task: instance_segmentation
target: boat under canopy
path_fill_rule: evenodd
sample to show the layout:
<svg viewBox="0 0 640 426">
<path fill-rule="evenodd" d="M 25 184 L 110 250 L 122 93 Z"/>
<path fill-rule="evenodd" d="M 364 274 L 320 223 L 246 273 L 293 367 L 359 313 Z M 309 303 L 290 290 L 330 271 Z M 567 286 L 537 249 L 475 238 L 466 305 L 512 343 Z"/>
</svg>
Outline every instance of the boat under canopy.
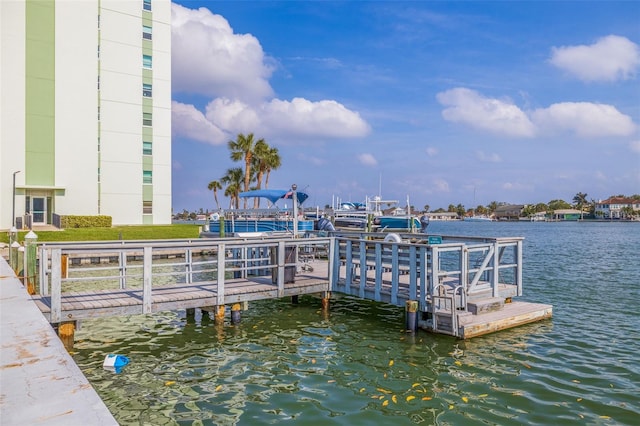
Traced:
<svg viewBox="0 0 640 426">
<path fill-rule="evenodd" d="M 244 198 L 263 198 L 268 199 L 274 206 L 276 202 L 281 199 L 293 199 L 293 190 L 262 189 L 257 190 L 253 190 L 239 193 L 239 197 Z M 308 194 L 300 191 L 296 191 L 296 196 L 297 200 L 300 205 L 304 203 L 308 198 Z"/>
<path fill-rule="evenodd" d="M 281 209 L 275 203 L 282 199 L 289 199 L 293 201 L 293 190 L 261 189 L 239 193 L 240 198 L 265 198 L 272 204 L 270 208 L 260 209 L 232 209 L 212 213 L 209 217 L 208 223 L 205 224 L 205 231 L 200 236 L 216 236 L 220 234 L 222 224 L 225 234 L 252 233 L 292 233 L 294 229 L 293 209 Z M 314 220 L 305 220 L 299 216 L 296 220 L 295 226 L 299 233 L 314 230 Z M 297 190 L 295 194 L 298 206 L 308 199 L 308 194 Z"/>
</svg>

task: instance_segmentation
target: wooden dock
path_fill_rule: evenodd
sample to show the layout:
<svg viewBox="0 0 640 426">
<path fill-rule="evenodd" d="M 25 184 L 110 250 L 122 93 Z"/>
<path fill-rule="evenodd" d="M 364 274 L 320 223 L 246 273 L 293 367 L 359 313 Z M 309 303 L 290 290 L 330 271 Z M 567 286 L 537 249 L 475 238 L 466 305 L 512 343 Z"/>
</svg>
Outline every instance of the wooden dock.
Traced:
<svg viewBox="0 0 640 426">
<path fill-rule="evenodd" d="M 388 241 L 375 234 L 337 233 L 331 236 L 320 237 L 316 235 L 298 239 L 262 237 L 181 241 L 86 244 L 48 244 L 39 246 L 39 292 L 32 297 L 45 317 L 53 324 L 111 315 L 145 314 L 169 310 L 202 308 L 210 310 L 251 301 L 319 293 L 327 300 L 333 292 L 403 307 L 416 306 L 415 327 L 464 339 L 552 317 L 552 306 L 512 301 L 522 294 L 522 238 L 504 238 L 440 237 L 437 244 L 430 244 L 426 236 L 410 234 Z M 95 259 L 89 263 L 70 259 Z M 406 327 L 414 330 L 413 319 Z"/>
</svg>

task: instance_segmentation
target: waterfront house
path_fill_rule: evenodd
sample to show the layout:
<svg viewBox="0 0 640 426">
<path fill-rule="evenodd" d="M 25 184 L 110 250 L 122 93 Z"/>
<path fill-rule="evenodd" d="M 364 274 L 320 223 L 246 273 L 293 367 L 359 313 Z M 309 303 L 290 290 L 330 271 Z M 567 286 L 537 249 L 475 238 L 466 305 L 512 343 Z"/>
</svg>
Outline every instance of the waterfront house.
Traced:
<svg viewBox="0 0 640 426">
<path fill-rule="evenodd" d="M 495 208 L 494 215 L 497 220 L 518 220 L 521 215 L 523 210 L 526 207 L 523 205 L 502 205 Z"/>
<path fill-rule="evenodd" d="M 459 215 L 455 212 L 430 212 L 425 214 L 428 216 L 429 220 L 435 220 L 439 221 L 443 220 L 447 221 L 452 220 L 458 220 L 460 219 Z"/>
<path fill-rule="evenodd" d="M 553 211 L 552 220 L 557 221 L 576 221 L 581 219 L 582 212 L 580 210 L 572 209 L 558 209 Z"/>
<path fill-rule="evenodd" d="M 636 216 L 640 215 L 640 199 L 624 197 L 611 197 L 605 200 L 598 201 L 595 206 L 595 213 L 596 217 L 601 217 L 605 219 L 621 219 L 630 218 L 629 210 L 633 210 Z"/>
</svg>

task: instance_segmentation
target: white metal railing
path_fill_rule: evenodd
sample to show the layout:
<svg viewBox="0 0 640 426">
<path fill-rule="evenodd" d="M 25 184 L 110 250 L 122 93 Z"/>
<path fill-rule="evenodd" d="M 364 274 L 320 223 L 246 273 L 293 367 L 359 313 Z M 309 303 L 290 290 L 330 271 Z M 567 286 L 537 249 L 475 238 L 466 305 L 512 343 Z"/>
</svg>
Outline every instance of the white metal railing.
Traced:
<svg viewBox="0 0 640 426">
<path fill-rule="evenodd" d="M 452 293 L 463 297 L 465 308 L 467 298 L 481 292 L 496 297 L 500 294 L 501 287 L 508 286 L 515 289 L 509 293 L 518 296 L 522 295 L 522 238 L 506 238 L 442 237 L 442 243 L 428 244 L 427 237 L 407 236 L 400 242 L 381 240 L 370 234 L 362 234 L 359 240 L 347 235 L 336 237 L 336 249 L 333 254 L 333 264 L 332 291 L 339 291 L 363 298 L 392 303 L 401 306 L 408 300 L 418 300 L 422 311 L 431 311 L 436 288 L 441 285 L 447 285 Z"/>
<path fill-rule="evenodd" d="M 92 289 L 129 289 L 142 290 L 142 302 L 139 313 L 150 313 L 152 309 L 152 295 L 155 287 L 179 284 L 215 284 L 217 300 L 221 306 L 225 304 L 225 282 L 231 279 L 255 276 L 270 276 L 279 296 L 283 296 L 288 283 L 287 276 L 294 273 L 299 264 L 297 253 L 302 252 L 316 251 L 330 252 L 332 243 L 330 238 L 265 238 L 261 239 L 206 239 L 187 241 L 128 242 L 41 244 L 39 248 L 39 292 L 41 296 L 50 295 L 51 305 L 50 323 L 62 322 L 62 298 L 63 294 L 86 292 Z M 79 264 L 75 261 L 80 258 L 94 261 L 88 264 Z M 329 277 L 325 276 L 327 287 L 329 292 Z"/>
<path fill-rule="evenodd" d="M 271 276 L 279 296 L 284 294 L 286 275 L 320 251 L 327 259 L 327 290 L 402 306 L 409 300 L 417 300 L 421 311 L 428 312 L 433 309 L 435 290 L 441 285 L 447 286 L 464 303 L 477 292 L 488 292 L 496 298 L 503 286 L 515 287 L 514 296 L 522 295 L 522 238 L 483 238 L 442 236 L 442 243 L 429 244 L 426 234 L 400 234 L 403 239 L 384 240 L 384 234 L 356 233 L 352 235 L 337 232 L 336 236 L 316 236 L 312 238 L 243 238 L 149 241 L 133 241 L 45 244 L 39 245 L 39 291 L 42 296 L 51 295 L 51 322 L 61 321 L 61 295 L 100 283 L 108 288 L 142 290 L 143 298 L 141 313 L 149 312 L 154 287 L 175 284 L 215 284 L 220 305 L 225 304 L 225 282 L 229 279 L 265 275 Z M 75 256 L 94 259 L 92 264 L 79 265 L 73 260 Z"/>
</svg>

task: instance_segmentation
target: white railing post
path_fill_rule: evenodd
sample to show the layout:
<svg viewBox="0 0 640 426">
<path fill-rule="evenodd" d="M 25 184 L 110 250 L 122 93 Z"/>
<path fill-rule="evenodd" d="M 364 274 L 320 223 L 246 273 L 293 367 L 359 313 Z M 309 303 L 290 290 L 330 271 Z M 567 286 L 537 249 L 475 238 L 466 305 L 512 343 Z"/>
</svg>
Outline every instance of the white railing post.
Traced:
<svg viewBox="0 0 640 426">
<path fill-rule="evenodd" d="M 185 271 L 186 269 L 185 282 L 190 285 L 193 281 L 193 269 L 192 250 L 191 248 L 187 248 L 185 252 Z"/>
<path fill-rule="evenodd" d="M 49 287 L 48 260 L 49 262 L 48 254 L 48 250 L 44 244 L 40 248 L 40 253 L 39 257 L 40 261 L 39 268 L 39 293 L 43 296 L 48 295 L 49 291 Z M 10 252 L 14 249 L 10 248 Z"/>
<path fill-rule="evenodd" d="M 499 242 L 497 239 L 494 243 L 493 256 L 492 268 L 491 275 L 492 297 L 499 297 L 499 267 L 500 263 L 499 254 Z"/>
<path fill-rule="evenodd" d="M 51 316 L 49 322 L 52 323 L 60 323 L 62 317 L 61 310 L 61 282 L 62 278 L 61 267 L 61 249 L 52 249 L 51 254 Z"/>
<path fill-rule="evenodd" d="M 277 250 L 277 277 L 278 297 L 284 297 L 285 266 L 286 261 L 285 248 L 285 242 L 279 240 Z"/>
<path fill-rule="evenodd" d="M 142 311 L 144 315 L 152 312 L 152 246 L 145 246 L 143 250 L 143 307 Z"/>
<path fill-rule="evenodd" d="M 225 269 L 226 251 L 224 243 L 219 243 L 217 250 L 217 306 L 225 306 L 224 300 L 225 296 L 224 292 L 225 286 Z"/>
<path fill-rule="evenodd" d="M 522 297 L 523 291 L 523 273 L 522 269 L 523 265 L 523 254 L 522 250 L 523 246 L 523 240 L 518 240 L 516 247 L 517 252 L 516 255 L 516 271 L 515 276 L 517 288 L 517 295 Z"/>
<path fill-rule="evenodd" d="M 331 237 L 329 241 L 327 257 L 328 261 L 328 277 L 330 281 L 329 285 L 329 289 L 333 291 L 334 284 L 337 280 L 337 276 L 334 276 L 334 268 L 336 268 L 335 270 L 339 271 L 339 265 L 340 264 L 336 265 L 336 259 L 339 257 L 334 255 L 336 248 L 336 242 L 335 237 Z"/>
<path fill-rule="evenodd" d="M 127 273 L 126 269 L 127 267 L 127 263 L 126 250 L 125 252 L 124 249 L 119 253 L 119 265 L 120 281 L 119 279 L 120 285 L 120 289 L 125 289 L 127 286 L 126 277 Z"/>
<path fill-rule="evenodd" d="M 469 266 L 469 259 L 470 259 L 468 247 L 464 242 L 460 247 L 460 256 L 461 260 L 460 277 L 459 284 L 464 288 L 465 292 L 469 292 L 471 290 L 471 286 L 469 280 L 470 267 Z"/>
<path fill-rule="evenodd" d="M 429 277 L 428 294 L 435 295 L 434 290 L 435 292 L 435 288 L 439 283 L 439 249 L 435 246 L 431 246 L 432 253 L 431 264 L 431 273 Z"/>
</svg>

